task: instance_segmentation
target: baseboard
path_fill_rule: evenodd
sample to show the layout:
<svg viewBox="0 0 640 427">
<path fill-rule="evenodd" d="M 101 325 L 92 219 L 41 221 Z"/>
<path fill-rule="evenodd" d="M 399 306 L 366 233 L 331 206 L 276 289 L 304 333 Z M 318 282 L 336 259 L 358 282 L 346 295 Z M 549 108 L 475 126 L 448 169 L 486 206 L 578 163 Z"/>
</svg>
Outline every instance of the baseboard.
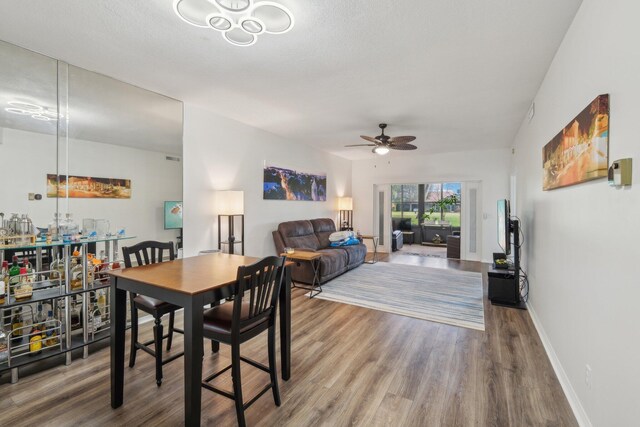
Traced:
<svg viewBox="0 0 640 427">
<path fill-rule="evenodd" d="M 527 302 L 529 313 L 535 327 L 562 388 L 580 427 L 592 427 L 592 424 L 563 367 L 557 355 L 554 350 L 548 337 L 533 307 Z"/>
</svg>

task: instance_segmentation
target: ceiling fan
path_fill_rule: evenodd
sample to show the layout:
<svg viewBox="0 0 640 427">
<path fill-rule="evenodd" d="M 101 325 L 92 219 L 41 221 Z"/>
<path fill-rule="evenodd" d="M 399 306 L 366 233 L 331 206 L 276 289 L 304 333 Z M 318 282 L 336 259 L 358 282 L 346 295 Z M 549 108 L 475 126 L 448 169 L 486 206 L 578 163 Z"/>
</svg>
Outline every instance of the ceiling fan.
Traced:
<svg viewBox="0 0 640 427">
<path fill-rule="evenodd" d="M 417 146 L 408 143 L 415 140 L 416 136 L 404 136 L 392 137 L 385 135 L 384 131 L 387 126 L 384 122 L 379 125 L 382 134 L 375 137 L 372 137 L 361 135 L 361 138 L 371 143 L 369 144 L 359 144 L 347 145 L 344 147 L 357 147 L 364 146 L 373 147 L 372 152 L 376 154 L 383 155 L 387 154 L 391 149 L 396 150 L 413 150 L 417 149 Z"/>
</svg>

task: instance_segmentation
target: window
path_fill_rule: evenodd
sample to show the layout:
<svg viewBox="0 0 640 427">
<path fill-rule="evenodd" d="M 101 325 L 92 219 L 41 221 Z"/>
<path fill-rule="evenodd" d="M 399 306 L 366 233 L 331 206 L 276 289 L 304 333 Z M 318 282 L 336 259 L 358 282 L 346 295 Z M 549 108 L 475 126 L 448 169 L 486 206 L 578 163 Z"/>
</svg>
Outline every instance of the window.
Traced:
<svg viewBox="0 0 640 427">
<path fill-rule="evenodd" d="M 448 221 L 452 227 L 460 227 L 461 219 L 461 184 L 453 182 L 444 182 L 442 183 L 414 184 L 399 184 L 391 186 L 392 218 L 397 219 L 411 219 L 412 225 L 417 225 L 426 220 L 425 216 L 429 216 L 428 221 Z M 442 200 L 455 201 L 455 203 L 440 203 Z"/>
<path fill-rule="evenodd" d="M 461 217 L 461 183 L 436 183 L 434 184 L 425 184 L 425 213 L 429 216 L 428 220 L 433 221 L 437 220 L 442 221 L 446 221 L 450 223 L 452 227 L 460 227 Z M 455 199 L 455 203 L 444 204 L 440 201 L 451 201 Z"/>
<path fill-rule="evenodd" d="M 407 218 L 411 219 L 411 224 L 416 225 L 419 223 L 418 218 L 419 203 L 418 190 L 418 184 L 400 184 L 400 185 L 391 185 L 392 218 Z"/>
</svg>

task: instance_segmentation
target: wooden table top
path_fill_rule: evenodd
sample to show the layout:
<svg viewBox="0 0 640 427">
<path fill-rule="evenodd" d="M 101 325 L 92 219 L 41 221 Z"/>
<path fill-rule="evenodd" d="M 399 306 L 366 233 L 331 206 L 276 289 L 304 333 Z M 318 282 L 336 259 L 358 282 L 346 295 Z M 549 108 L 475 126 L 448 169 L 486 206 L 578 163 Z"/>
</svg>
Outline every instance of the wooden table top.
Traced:
<svg viewBox="0 0 640 427">
<path fill-rule="evenodd" d="M 360 236 L 356 236 L 364 239 L 375 239 L 379 237 L 376 235 L 358 235 Z"/>
<path fill-rule="evenodd" d="M 111 276 L 135 281 L 186 294 L 193 295 L 231 285 L 236 282 L 238 267 L 252 264 L 260 260 L 259 258 L 221 253 L 214 253 L 147 265 L 109 272 Z"/>
<path fill-rule="evenodd" d="M 284 256 L 290 259 L 306 261 L 310 261 L 318 258 L 321 257 L 321 254 L 316 252 L 306 251 L 297 251 L 289 254 L 287 253 L 282 253 L 281 256 Z"/>
</svg>

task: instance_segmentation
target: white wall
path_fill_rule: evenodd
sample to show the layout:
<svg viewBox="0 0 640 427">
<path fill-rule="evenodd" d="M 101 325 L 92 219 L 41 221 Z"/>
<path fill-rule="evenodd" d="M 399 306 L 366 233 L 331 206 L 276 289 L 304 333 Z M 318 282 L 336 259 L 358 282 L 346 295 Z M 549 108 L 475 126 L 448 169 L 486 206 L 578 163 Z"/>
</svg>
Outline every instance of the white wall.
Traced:
<svg viewBox="0 0 640 427">
<path fill-rule="evenodd" d="M 373 233 L 373 185 L 381 184 L 482 181 L 482 210 L 484 219 L 482 223 L 482 259 L 488 263 L 492 258 L 492 253 L 500 251 L 497 241 L 496 216 L 496 200 L 509 197 L 509 173 L 511 159 L 509 149 L 477 151 L 434 154 L 417 154 L 410 156 L 396 156 L 392 154 L 385 156 L 376 156 L 371 159 L 354 161 L 352 182 L 354 205 L 354 226 L 364 233 Z"/>
<path fill-rule="evenodd" d="M 217 115 L 197 106 L 185 104 L 184 140 L 184 212 L 185 256 L 197 254 L 200 250 L 217 248 L 217 221 L 213 199 L 213 190 L 244 190 L 245 222 L 245 254 L 253 256 L 264 256 L 276 254 L 271 232 L 283 221 L 327 217 L 335 219 L 337 212 L 337 197 L 350 193 L 351 167 L 350 161 L 304 145 L 295 143 L 266 132 Z M 263 169 L 265 162 L 270 165 L 287 167 L 310 172 L 327 172 L 327 202 L 263 200 Z"/>
<path fill-rule="evenodd" d="M 117 227 L 126 227 L 127 234 L 138 236 L 133 242 L 150 239 L 164 241 L 175 240 L 178 232 L 174 230 L 164 230 L 163 211 L 163 200 L 182 200 L 182 162 L 166 161 L 166 154 L 109 144 L 78 140 L 70 140 L 69 174 L 73 175 L 131 179 L 133 196 L 129 199 L 64 199 L 59 201 L 59 212 L 71 212 L 76 222 L 82 227 L 82 218 L 102 218 L 110 220 L 112 231 Z M 3 128 L 3 142 L 0 146 L 0 159 L 14 159 L 4 162 L 0 174 L 4 181 L 0 194 L 0 211 L 5 212 L 6 220 L 11 212 L 28 213 L 36 226 L 46 227 L 51 220 L 56 209 L 56 198 L 46 198 L 46 174 L 56 173 L 56 137 L 49 135 Z M 39 201 L 28 201 L 29 192 L 42 194 L 43 198 Z M 64 173 L 66 166 L 62 163 L 60 173 Z"/>
<path fill-rule="evenodd" d="M 525 237 L 524 260 L 531 282 L 529 303 L 565 389 L 582 423 L 600 426 L 637 426 L 640 418 L 640 307 L 640 264 L 638 260 L 640 188 L 614 189 L 601 180 L 547 192 L 542 191 L 541 149 L 546 143 L 599 94 L 610 93 L 610 160 L 632 157 L 636 163 L 634 182 L 638 186 L 640 95 L 640 56 L 638 52 L 640 3 L 626 0 L 584 0 L 535 98 L 536 114 L 531 122 L 524 121 L 515 140 L 514 170 L 517 175 L 517 187 L 519 215 L 523 220 Z M 592 369 L 591 389 L 585 383 L 585 367 L 588 363 Z"/>
</svg>

